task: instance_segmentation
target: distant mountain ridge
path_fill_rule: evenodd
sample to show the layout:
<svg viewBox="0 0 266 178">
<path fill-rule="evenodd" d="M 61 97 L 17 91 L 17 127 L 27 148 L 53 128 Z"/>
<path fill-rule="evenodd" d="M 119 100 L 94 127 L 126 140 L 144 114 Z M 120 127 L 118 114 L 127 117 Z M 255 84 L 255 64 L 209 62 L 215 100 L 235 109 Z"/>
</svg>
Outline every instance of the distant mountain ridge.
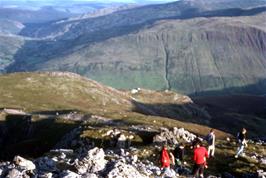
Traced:
<svg viewBox="0 0 266 178">
<path fill-rule="evenodd" d="M 161 5 L 151 5 L 124 10 L 97 17 L 57 22 L 42 25 L 28 26 L 20 33 L 33 39 L 27 40 L 21 49 L 11 58 L 12 64 L 5 68 L 5 72 L 26 71 L 54 71 L 54 70 L 75 72 L 117 88 L 130 88 L 141 87 L 161 90 L 169 89 L 188 94 L 199 94 L 206 91 L 245 92 L 258 94 L 265 91 L 266 67 L 266 38 L 265 13 L 266 9 L 265 2 L 261 0 L 253 1 L 245 0 L 240 2 L 231 0 L 232 5 L 230 9 L 225 8 L 224 4 L 215 7 L 228 0 L 218 1 L 213 1 L 204 6 L 207 1 L 189 1 L 185 0 Z"/>
<path fill-rule="evenodd" d="M 266 6 L 266 1 L 262 0 L 254 0 L 256 1 L 245 0 L 241 1 L 243 3 L 234 3 L 228 8 L 216 1 L 210 2 L 206 4 L 209 1 L 203 0 L 196 3 L 193 1 L 188 1 L 184 0 L 171 3 L 155 5 L 149 5 L 135 8 L 123 11 L 119 11 L 109 15 L 101 17 L 97 17 L 93 19 L 78 20 L 78 19 L 74 22 L 70 23 L 66 21 L 66 23 L 50 23 L 49 25 L 45 24 L 42 26 L 32 26 L 24 29 L 21 34 L 26 36 L 35 37 L 46 37 L 48 36 L 57 37 L 57 39 L 64 38 L 64 36 L 70 39 L 74 33 L 73 39 L 80 35 L 85 35 L 89 32 L 98 31 L 105 29 L 115 28 L 127 26 L 135 26 L 148 24 L 158 20 L 167 19 L 182 19 L 206 16 L 210 17 L 215 16 L 225 16 L 229 15 L 232 16 L 245 15 L 245 11 L 241 11 L 240 7 L 241 8 L 250 8 L 255 6 L 262 5 Z M 63 28 L 65 29 L 67 27 L 71 29 L 68 33 L 60 33 Z M 265 11 L 265 7 L 262 7 L 262 9 L 258 9 L 260 12 Z M 231 2 L 240 2 L 235 0 L 228 0 Z M 55 34 L 59 32 L 60 36 Z"/>
</svg>

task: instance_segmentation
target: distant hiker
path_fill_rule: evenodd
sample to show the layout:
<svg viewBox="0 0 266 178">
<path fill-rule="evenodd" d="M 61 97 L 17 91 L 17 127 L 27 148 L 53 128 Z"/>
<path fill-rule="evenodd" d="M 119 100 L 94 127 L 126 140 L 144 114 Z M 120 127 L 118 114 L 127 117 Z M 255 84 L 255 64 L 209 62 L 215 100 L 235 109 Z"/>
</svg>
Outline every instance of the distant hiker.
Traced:
<svg viewBox="0 0 266 178">
<path fill-rule="evenodd" d="M 107 136 L 110 137 L 110 146 L 112 147 L 116 147 L 116 146 L 118 142 L 118 140 L 121 134 L 121 130 L 120 132 L 117 128 L 114 128 L 114 129 L 107 131 L 108 132 L 102 135 L 103 137 Z"/>
<path fill-rule="evenodd" d="M 237 150 L 237 152 L 235 156 L 235 158 L 238 158 L 240 154 L 242 154 L 244 152 L 244 148 L 247 147 L 246 132 L 247 132 L 245 128 L 243 128 L 242 131 L 237 134 L 237 138 L 239 146 Z"/>
<path fill-rule="evenodd" d="M 168 152 L 167 145 L 165 144 L 162 149 L 161 153 L 160 160 L 162 167 L 161 165 L 162 171 L 162 177 L 163 177 L 171 172 L 170 166 L 171 162 L 171 158 L 173 158 L 173 156 L 171 152 Z"/>
<path fill-rule="evenodd" d="M 193 176 L 194 178 L 197 177 L 198 172 L 200 176 L 202 178 L 204 177 L 204 169 L 206 165 L 207 167 L 206 160 L 208 157 L 208 153 L 206 148 L 202 146 L 201 145 L 201 141 L 199 141 L 195 144 L 196 148 L 194 150 L 194 154 L 193 159 L 195 163 L 194 165 L 193 172 Z"/>
<path fill-rule="evenodd" d="M 190 149 L 194 149 L 196 146 L 196 145 L 200 140 L 198 136 L 197 136 L 193 139 L 195 140 L 192 140 L 191 144 Z"/>
<path fill-rule="evenodd" d="M 208 145 L 208 155 L 212 157 L 214 157 L 215 149 L 215 134 L 213 129 L 211 129 L 209 133 L 206 137 L 205 140 L 207 141 Z"/>
<path fill-rule="evenodd" d="M 175 161 L 176 165 L 182 167 L 183 163 L 184 164 L 186 163 L 182 161 L 184 161 L 185 149 L 185 145 L 182 143 L 181 143 L 175 148 L 174 153 Z"/>
</svg>

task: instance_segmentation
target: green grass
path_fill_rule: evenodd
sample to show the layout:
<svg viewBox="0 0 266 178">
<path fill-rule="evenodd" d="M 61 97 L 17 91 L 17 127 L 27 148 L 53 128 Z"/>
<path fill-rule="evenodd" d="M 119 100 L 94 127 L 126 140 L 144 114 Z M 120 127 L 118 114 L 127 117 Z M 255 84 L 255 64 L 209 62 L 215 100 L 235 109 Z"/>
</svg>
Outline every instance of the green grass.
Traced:
<svg viewBox="0 0 266 178">
<path fill-rule="evenodd" d="M 92 79 L 103 83 L 106 85 L 111 86 L 117 88 L 126 89 L 130 89 L 138 87 L 143 88 L 151 88 L 155 90 L 160 90 L 164 89 L 166 85 L 166 81 L 164 79 L 162 73 L 161 75 L 159 70 L 159 72 L 135 70 L 131 71 L 130 70 L 122 75 L 120 75 L 122 74 L 116 71 L 109 71 L 107 72 L 103 71 L 95 72 L 95 74 L 87 74 L 85 75 Z M 129 82 L 124 82 L 127 81 Z"/>
</svg>

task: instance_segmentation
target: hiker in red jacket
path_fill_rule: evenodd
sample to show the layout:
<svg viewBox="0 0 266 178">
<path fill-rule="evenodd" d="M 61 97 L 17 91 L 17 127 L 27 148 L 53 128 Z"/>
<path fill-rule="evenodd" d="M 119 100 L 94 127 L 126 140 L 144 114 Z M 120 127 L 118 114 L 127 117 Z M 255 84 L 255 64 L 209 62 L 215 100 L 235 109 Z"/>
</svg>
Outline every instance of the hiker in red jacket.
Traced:
<svg viewBox="0 0 266 178">
<path fill-rule="evenodd" d="M 206 148 L 202 146 L 201 145 L 201 141 L 197 141 L 196 145 L 195 143 L 194 155 L 193 159 L 195 163 L 193 170 L 193 177 L 195 178 L 199 172 L 201 178 L 203 178 L 204 169 L 206 165 L 206 158 L 208 158 L 208 152 Z"/>
<path fill-rule="evenodd" d="M 164 145 L 162 150 L 161 153 L 160 161 L 162 166 L 161 168 L 162 170 L 162 175 L 161 173 L 162 178 L 165 177 L 169 177 L 169 175 L 170 175 L 172 174 L 172 170 L 171 172 L 170 166 L 171 162 L 174 163 L 174 157 L 172 153 L 168 151 L 167 146 L 168 145 Z M 170 178 L 171 177 L 173 176 L 170 176 Z"/>
<path fill-rule="evenodd" d="M 167 147 L 168 146 L 164 145 L 162 151 L 161 152 L 161 156 L 160 160 L 162 165 L 162 168 L 166 168 L 170 167 L 170 161 L 171 163 L 170 158 Z"/>
</svg>

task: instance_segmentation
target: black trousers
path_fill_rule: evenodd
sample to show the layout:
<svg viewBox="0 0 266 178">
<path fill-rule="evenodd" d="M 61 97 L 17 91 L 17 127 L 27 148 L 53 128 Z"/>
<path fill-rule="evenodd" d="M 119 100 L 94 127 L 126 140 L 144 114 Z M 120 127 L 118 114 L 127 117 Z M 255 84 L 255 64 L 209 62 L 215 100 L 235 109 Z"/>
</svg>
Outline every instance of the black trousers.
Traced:
<svg viewBox="0 0 266 178">
<path fill-rule="evenodd" d="M 200 175 L 204 173 L 204 163 L 202 164 L 195 164 L 193 168 L 193 176 L 196 177 L 199 172 Z"/>
</svg>

